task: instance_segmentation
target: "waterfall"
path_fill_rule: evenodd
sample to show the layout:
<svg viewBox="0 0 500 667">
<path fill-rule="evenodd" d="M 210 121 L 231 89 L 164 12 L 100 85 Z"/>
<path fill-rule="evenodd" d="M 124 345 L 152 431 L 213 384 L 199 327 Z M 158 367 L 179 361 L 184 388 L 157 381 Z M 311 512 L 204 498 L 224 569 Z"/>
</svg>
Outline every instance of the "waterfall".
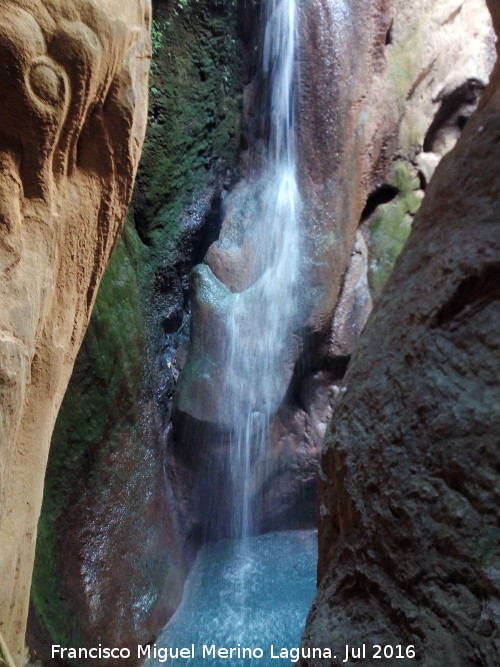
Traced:
<svg viewBox="0 0 500 667">
<path fill-rule="evenodd" d="M 293 335 L 299 321 L 297 292 L 301 257 L 300 202 L 296 174 L 295 118 L 296 0 L 267 0 L 264 4 L 261 72 L 268 94 L 263 123 L 267 131 L 267 143 L 259 171 L 242 184 L 249 210 L 240 228 L 228 215 L 229 232 L 218 248 L 230 253 L 235 237 L 249 253 L 246 258 L 251 267 L 242 291 L 233 291 L 205 265 L 194 270 L 199 308 L 217 314 L 217 319 L 203 320 L 203 340 L 213 346 L 223 338 L 225 346 L 220 355 L 193 356 L 195 372 L 209 380 L 196 386 L 207 391 L 215 387 L 213 422 L 221 425 L 222 445 L 209 437 L 197 482 L 209 525 L 215 526 L 215 535 L 238 538 L 205 543 L 188 578 L 182 604 L 158 640 L 159 648 L 208 644 L 220 646 L 255 647 L 274 644 L 298 646 L 300 632 L 314 588 L 314 562 L 316 550 L 316 534 L 313 530 L 259 534 L 257 492 L 270 481 L 270 424 L 288 389 L 297 355 Z M 228 481 L 231 487 L 230 526 L 226 526 Z M 239 656 L 230 663 L 238 667 L 254 663 L 251 659 Z M 224 661 L 212 656 L 206 663 L 212 667 L 221 667 Z M 213 324 L 214 320 L 225 335 L 220 337 Z M 159 660 L 153 659 L 145 664 L 156 667 Z M 200 664 L 197 656 L 185 664 Z M 219 386 L 212 378 L 224 378 Z M 229 462 L 226 445 L 229 431 Z M 176 666 L 182 663 L 174 658 L 171 664 Z M 271 664 L 266 655 L 262 665 Z M 288 658 L 276 664 L 290 664 Z M 196 374 L 191 368 L 188 378 Z"/>
<path fill-rule="evenodd" d="M 263 458 L 269 439 L 269 422 L 286 390 L 286 368 L 291 375 L 291 361 L 287 358 L 296 310 L 295 294 L 300 258 L 300 237 L 299 220 L 300 202 L 296 178 L 294 87 L 296 54 L 296 0 L 268 0 L 263 11 L 264 35 L 261 65 L 269 96 L 265 121 L 268 133 L 263 172 L 258 180 L 261 189 L 259 219 L 255 221 L 254 232 L 257 238 L 260 275 L 250 287 L 234 296 L 226 314 L 227 346 L 227 377 L 229 383 L 241 382 L 247 389 L 247 400 L 243 403 L 235 398 L 229 408 L 234 426 L 231 438 L 231 469 L 233 493 L 232 535 L 246 537 L 255 530 L 252 502 L 252 489 L 257 475 L 265 475 L 265 470 L 259 469 L 258 461 Z"/>
</svg>

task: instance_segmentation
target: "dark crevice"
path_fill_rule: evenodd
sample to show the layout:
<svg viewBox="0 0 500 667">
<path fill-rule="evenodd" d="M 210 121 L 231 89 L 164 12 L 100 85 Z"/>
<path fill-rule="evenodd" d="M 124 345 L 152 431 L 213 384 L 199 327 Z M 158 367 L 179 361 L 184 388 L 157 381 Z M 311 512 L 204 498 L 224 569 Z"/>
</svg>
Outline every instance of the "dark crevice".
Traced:
<svg viewBox="0 0 500 667">
<path fill-rule="evenodd" d="M 389 45 L 393 43 L 393 21 L 392 21 L 386 33 L 385 40 L 385 46 Z"/>
<path fill-rule="evenodd" d="M 425 191 L 428 184 L 426 178 L 424 174 L 421 170 L 417 170 L 417 174 L 419 181 L 419 186 L 422 191 Z"/>
<path fill-rule="evenodd" d="M 342 380 L 347 370 L 351 356 L 334 356 L 329 353 L 330 333 L 311 331 L 310 330 L 303 334 L 302 351 L 297 360 L 294 369 L 284 400 L 284 405 L 293 406 L 305 410 L 306 406 L 303 401 L 303 390 L 308 378 L 313 377 L 315 373 L 324 372 L 326 377 L 331 384 L 338 383 Z"/>
<path fill-rule="evenodd" d="M 399 194 L 400 190 L 395 186 L 388 184 L 384 184 L 369 195 L 365 207 L 361 216 L 361 222 L 362 222 L 368 219 L 376 209 L 380 205 L 388 203 L 394 199 Z"/>
<path fill-rule="evenodd" d="M 150 236 L 150 231 L 146 225 L 144 225 L 142 220 L 139 216 L 138 212 L 134 208 L 133 212 L 134 226 L 139 238 L 144 245 L 149 248 L 152 248 L 154 244 L 152 239 Z"/>
<path fill-rule="evenodd" d="M 434 327 L 442 327 L 451 322 L 467 310 L 470 311 L 484 307 L 493 301 L 500 300 L 500 263 L 495 263 L 484 268 L 482 272 L 477 275 L 470 276 L 462 281 L 458 286 L 451 299 L 446 302 L 435 317 Z"/>
<path fill-rule="evenodd" d="M 221 191 L 219 189 L 211 199 L 209 208 L 206 213 L 198 234 L 193 238 L 193 251 L 192 258 L 193 266 L 201 262 L 205 256 L 209 248 L 219 237 L 223 219 L 223 199 Z"/>
<path fill-rule="evenodd" d="M 423 145 L 423 149 L 426 153 L 432 151 L 439 132 L 444 128 L 448 126 L 455 126 L 462 130 L 478 103 L 481 95 L 485 88 L 485 84 L 476 78 L 470 78 L 457 88 L 450 93 L 440 96 L 432 101 L 441 103 L 425 137 Z"/>
</svg>

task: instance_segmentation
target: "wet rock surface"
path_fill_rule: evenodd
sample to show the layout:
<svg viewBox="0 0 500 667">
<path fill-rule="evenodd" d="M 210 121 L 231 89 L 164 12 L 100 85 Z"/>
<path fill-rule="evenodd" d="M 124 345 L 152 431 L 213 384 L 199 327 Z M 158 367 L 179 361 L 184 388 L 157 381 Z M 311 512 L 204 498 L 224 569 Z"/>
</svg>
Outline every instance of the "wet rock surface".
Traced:
<svg viewBox="0 0 500 667">
<path fill-rule="evenodd" d="M 379 295 L 410 232 L 412 222 L 437 163 L 461 134 L 487 80 L 495 57 L 490 15 L 481 0 L 435 2 L 423 1 L 411 10 L 401 2 L 334 3 L 317 0 L 297 5 L 300 17 L 297 119 L 297 171 L 302 203 L 301 226 L 303 233 L 297 315 L 294 331 L 286 341 L 281 368 L 277 371 L 276 420 L 281 428 L 272 430 L 269 458 L 260 464 L 271 471 L 254 496 L 261 497 L 263 525 L 278 525 L 284 505 L 291 507 L 286 489 L 295 488 L 299 498 L 314 496 L 313 481 L 307 472 L 317 464 L 322 438 L 321 430 L 305 428 L 303 438 L 296 426 L 305 418 L 301 402 L 295 402 L 295 386 L 311 387 L 309 380 L 319 372 L 327 395 L 334 395 L 374 301 Z M 246 385 L 228 380 L 224 366 L 225 314 L 234 293 L 251 287 L 261 271 L 256 253 L 263 233 L 258 228 L 259 194 L 263 187 L 254 177 L 261 153 L 242 152 L 243 179 L 227 198 L 220 237 L 207 253 L 205 265 L 194 271 L 193 287 L 194 312 L 188 361 L 180 377 L 175 409 L 194 424 L 197 440 L 182 440 L 189 429 L 177 434 L 185 448 L 197 447 L 203 440 L 200 424 L 207 424 L 207 433 L 223 430 L 229 443 L 230 415 L 222 407 L 232 402 L 225 396 L 240 392 L 244 402 Z M 256 119 L 261 110 L 258 92 L 263 84 L 255 74 L 246 87 L 244 118 L 245 147 L 263 141 L 262 128 Z M 268 488 L 271 479 L 283 479 L 283 464 L 290 473 L 287 484 L 278 484 L 284 493 L 282 505 Z M 280 457 L 285 450 L 292 464 L 289 468 Z M 325 417 L 331 413 L 332 400 L 324 405 Z M 314 392 L 305 402 L 316 403 Z"/>
<path fill-rule="evenodd" d="M 303 646 L 329 646 L 341 651 L 345 645 L 415 645 L 416 660 L 392 660 L 390 664 L 497 666 L 500 656 L 498 607 L 500 595 L 496 575 L 500 554 L 498 479 L 499 455 L 496 438 L 500 424 L 498 381 L 499 318 L 500 182 L 496 152 L 492 148 L 500 138 L 500 81 L 498 65 L 476 113 L 471 117 L 455 149 L 443 159 L 431 183 L 407 243 L 365 329 L 345 379 L 347 391 L 338 399 L 322 452 L 319 488 L 319 541 L 318 592 L 309 615 L 303 637 Z M 303 665 L 338 665 L 343 657 L 336 660 L 302 660 Z M 498 3 L 489 2 L 497 30 L 500 22 Z M 369 655 L 362 664 L 379 664 Z"/>
</svg>

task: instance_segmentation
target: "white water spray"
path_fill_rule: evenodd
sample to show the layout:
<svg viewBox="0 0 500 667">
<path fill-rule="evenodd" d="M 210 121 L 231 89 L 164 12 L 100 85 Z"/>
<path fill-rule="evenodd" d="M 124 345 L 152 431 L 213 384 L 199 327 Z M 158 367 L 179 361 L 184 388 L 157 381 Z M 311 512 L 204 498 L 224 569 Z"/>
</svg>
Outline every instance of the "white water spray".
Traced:
<svg viewBox="0 0 500 667">
<path fill-rule="evenodd" d="M 245 537 L 255 531 L 252 504 L 253 487 L 257 478 L 265 476 L 266 471 L 254 464 L 263 459 L 269 438 L 269 422 L 286 390 L 293 363 L 288 357 L 296 310 L 295 294 L 300 260 L 299 197 L 296 178 L 296 163 L 294 113 L 294 88 L 296 53 L 296 0 L 268 0 L 264 14 L 265 28 L 262 69 L 269 88 L 269 137 L 259 196 L 261 203 L 259 218 L 254 226 L 254 233 L 257 237 L 260 276 L 247 290 L 234 295 L 227 316 L 228 343 L 227 348 L 227 378 L 230 385 L 239 383 L 248 388 L 247 402 L 243 404 L 235 397 L 230 409 L 234 426 L 231 444 L 231 467 L 233 490 L 232 535 Z"/>
</svg>

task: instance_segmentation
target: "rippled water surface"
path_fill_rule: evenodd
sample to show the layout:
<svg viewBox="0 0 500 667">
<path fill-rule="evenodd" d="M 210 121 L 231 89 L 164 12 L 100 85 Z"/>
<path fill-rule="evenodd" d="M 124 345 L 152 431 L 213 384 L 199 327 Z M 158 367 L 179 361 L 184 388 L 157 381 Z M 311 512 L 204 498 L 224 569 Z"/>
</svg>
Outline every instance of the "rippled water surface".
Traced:
<svg viewBox="0 0 500 667">
<path fill-rule="evenodd" d="M 302 632 L 315 590 L 317 539 L 317 531 L 290 531 L 263 535 L 240 540 L 224 540 L 205 546 L 199 554 L 188 579 L 183 600 L 178 610 L 156 642 L 156 648 L 178 648 L 194 646 L 195 658 L 169 658 L 166 663 L 152 657 L 146 664 L 150 667 L 162 664 L 179 666 L 186 665 L 205 667 L 242 666 L 279 667 L 290 664 L 290 659 L 270 658 L 270 646 L 274 645 L 274 653 L 278 654 L 281 647 L 299 647 Z M 244 647 L 262 649 L 264 658 L 237 658 L 235 653 L 231 659 L 203 657 L 203 644 L 210 648 L 213 644 L 218 648 Z"/>
</svg>

